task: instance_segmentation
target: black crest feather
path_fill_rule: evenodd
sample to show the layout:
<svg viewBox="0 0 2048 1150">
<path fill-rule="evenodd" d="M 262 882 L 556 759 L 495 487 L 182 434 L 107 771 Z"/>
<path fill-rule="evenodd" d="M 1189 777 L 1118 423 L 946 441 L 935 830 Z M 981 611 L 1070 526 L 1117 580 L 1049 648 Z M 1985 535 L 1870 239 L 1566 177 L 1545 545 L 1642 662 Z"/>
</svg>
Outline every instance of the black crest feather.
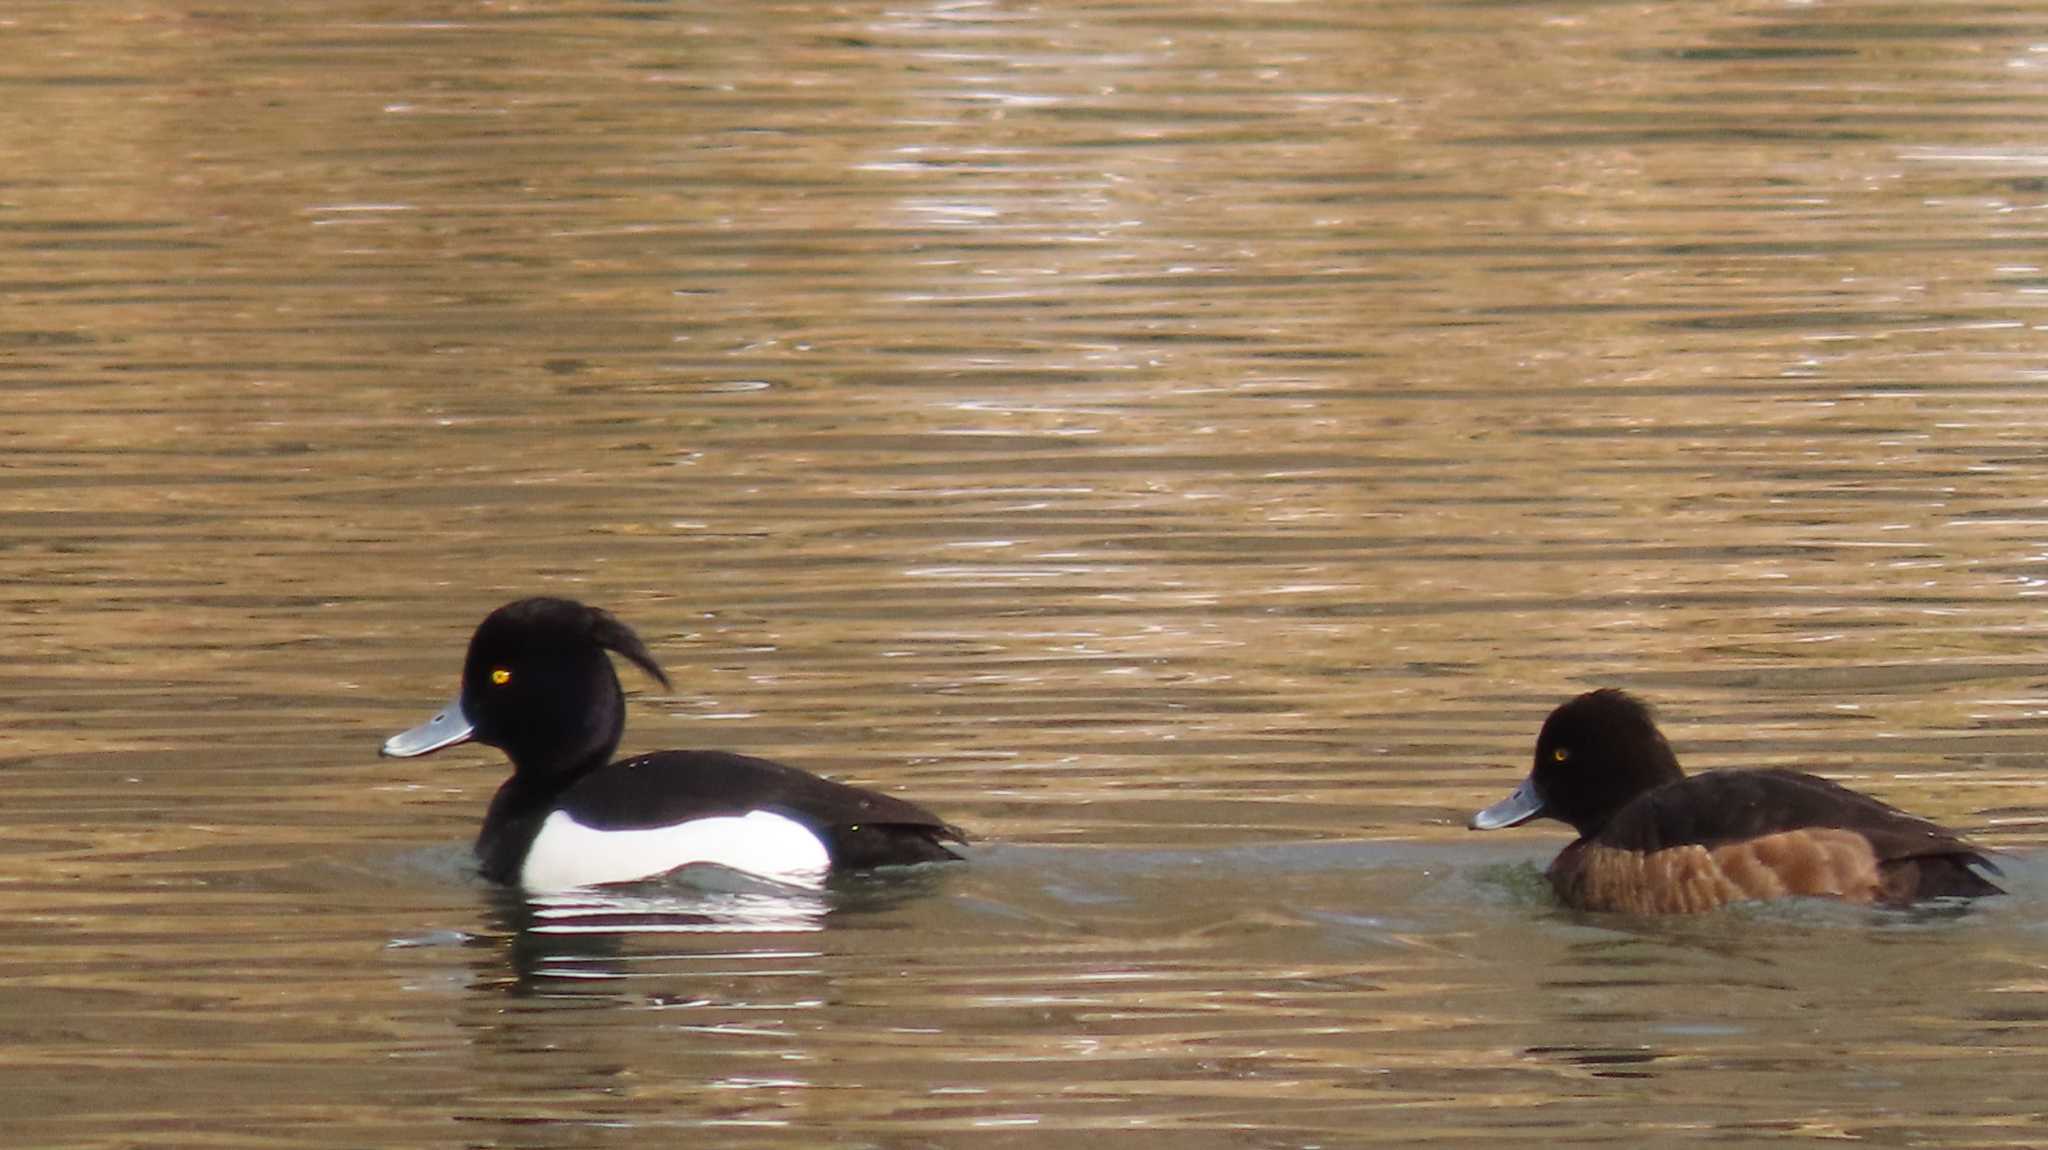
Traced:
<svg viewBox="0 0 2048 1150">
<path fill-rule="evenodd" d="M 660 683 L 664 689 L 671 689 L 670 681 L 645 644 L 634 631 L 607 611 L 599 608 L 585 608 L 589 612 L 591 637 L 601 646 L 626 658 Z"/>
</svg>

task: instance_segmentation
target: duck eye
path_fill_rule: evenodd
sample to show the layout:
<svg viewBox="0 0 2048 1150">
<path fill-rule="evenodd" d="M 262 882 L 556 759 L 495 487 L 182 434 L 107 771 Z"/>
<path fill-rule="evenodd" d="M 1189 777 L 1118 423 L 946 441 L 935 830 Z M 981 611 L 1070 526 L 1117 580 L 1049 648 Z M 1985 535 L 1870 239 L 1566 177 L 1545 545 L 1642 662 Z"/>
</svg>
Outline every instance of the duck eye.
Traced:
<svg viewBox="0 0 2048 1150">
<path fill-rule="evenodd" d="M 1553 749 L 1551 756 L 1554 762 L 1561 763 L 1566 762 L 1570 757 L 1570 752 L 1568 748 L 1562 747 L 1557 747 Z"/>
<path fill-rule="evenodd" d="M 508 669 L 500 667 L 492 670 L 490 674 L 490 679 L 493 684 L 501 686 L 507 684 L 512 678 L 512 673 Z"/>
</svg>

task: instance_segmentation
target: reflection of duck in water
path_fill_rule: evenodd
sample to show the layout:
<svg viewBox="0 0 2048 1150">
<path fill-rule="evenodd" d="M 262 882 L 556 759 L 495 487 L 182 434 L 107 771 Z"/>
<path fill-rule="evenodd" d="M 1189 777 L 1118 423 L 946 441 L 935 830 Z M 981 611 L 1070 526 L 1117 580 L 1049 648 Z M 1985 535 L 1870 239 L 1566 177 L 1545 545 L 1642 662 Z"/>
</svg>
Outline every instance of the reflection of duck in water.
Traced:
<svg viewBox="0 0 2048 1150">
<path fill-rule="evenodd" d="M 770 883 L 713 867 L 691 868 L 689 884 L 660 882 L 534 894 L 508 892 L 497 901 L 493 915 L 517 987 L 530 988 L 560 980 L 611 982 L 665 971 L 669 959 L 685 961 L 707 949 L 744 961 L 749 953 L 786 954 L 792 942 L 779 939 L 823 930 L 830 903 L 827 891 Z"/>
<path fill-rule="evenodd" d="M 475 849 L 483 874 L 490 880 L 542 892 L 648 879 L 694 864 L 712 864 L 789 883 L 817 886 L 829 871 L 956 859 L 945 843 L 965 841 L 961 831 L 909 801 L 828 780 L 772 761 L 716 751 L 662 751 L 611 762 L 625 724 L 624 697 L 606 650 L 618 652 L 667 686 L 667 679 L 639 637 L 607 612 L 564 599 L 534 598 L 509 603 L 487 616 L 471 638 L 457 698 L 429 721 L 384 742 L 382 754 L 410 758 L 471 740 L 501 748 L 514 767 L 489 806 Z"/>
<path fill-rule="evenodd" d="M 600 887 L 527 895 L 523 928 L 537 935 L 562 936 L 765 933 L 801 933 L 822 930 L 832 902 L 821 889 L 766 883 L 712 884 L 709 873 L 697 872 L 692 875 L 692 889 L 665 889 L 659 886 Z M 738 880 L 746 877 L 725 872 Z"/>
<path fill-rule="evenodd" d="M 1581 835 L 1553 861 L 1547 873 L 1561 900 L 1576 908 L 1644 913 L 1693 912 L 1737 901 L 1811 895 L 1893 905 L 1946 896 L 1972 897 L 2004 893 L 1971 868 L 1996 869 L 1980 851 L 1949 830 L 1817 776 L 1783 769 L 1722 771 L 1686 778 L 1644 703 L 1611 688 L 1582 695 L 1554 709 L 1539 734 L 1532 773 L 1510 796 L 1472 816 L 1471 828 L 1490 831 L 1546 816 L 1568 823 Z"/>
<path fill-rule="evenodd" d="M 517 994 L 540 992 L 559 995 L 571 983 L 588 984 L 596 994 L 603 985 L 702 976 L 711 957 L 722 977 L 785 973 L 806 967 L 822 945 L 800 937 L 825 930 L 829 922 L 891 912 L 936 890 L 951 874 L 937 868 L 835 877 L 822 888 L 778 883 L 715 866 L 701 866 L 676 877 L 627 885 L 542 893 L 499 889 L 491 900 L 488 933 L 467 938 L 467 944 L 498 954 L 480 973 L 484 982 Z"/>
</svg>

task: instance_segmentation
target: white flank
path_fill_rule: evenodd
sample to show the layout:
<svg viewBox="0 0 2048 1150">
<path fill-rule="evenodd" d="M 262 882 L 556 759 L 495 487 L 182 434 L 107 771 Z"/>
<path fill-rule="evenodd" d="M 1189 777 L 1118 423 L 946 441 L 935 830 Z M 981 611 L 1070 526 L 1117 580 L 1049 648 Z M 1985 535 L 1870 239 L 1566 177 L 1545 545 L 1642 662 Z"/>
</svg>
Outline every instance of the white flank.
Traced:
<svg viewBox="0 0 2048 1150">
<path fill-rule="evenodd" d="M 706 817 L 670 826 L 642 829 L 606 830 L 584 826 L 564 811 L 555 811 L 545 820 L 529 851 L 520 873 L 521 886 L 530 891 L 543 892 L 652 878 L 691 864 L 714 864 L 788 884 L 822 886 L 830 858 L 820 837 L 798 822 L 773 812 L 753 811 L 743 816 Z"/>
</svg>

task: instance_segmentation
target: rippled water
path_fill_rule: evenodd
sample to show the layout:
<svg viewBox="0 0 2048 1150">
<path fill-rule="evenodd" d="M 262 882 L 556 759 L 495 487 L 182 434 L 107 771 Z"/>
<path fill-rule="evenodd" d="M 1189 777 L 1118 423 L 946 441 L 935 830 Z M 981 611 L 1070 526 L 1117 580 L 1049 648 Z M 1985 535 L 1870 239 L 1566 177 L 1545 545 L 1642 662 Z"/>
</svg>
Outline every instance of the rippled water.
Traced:
<svg viewBox="0 0 2048 1150">
<path fill-rule="evenodd" d="M 76 5 L 30 0 L 0 14 L 0 527 L 0 1003 L 6 1140 L 23 1145 L 1069 1145 L 1089 1130 L 1173 1146 L 1861 1141 L 1885 1146 L 2040 1143 L 2048 714 L 2048 392 L 2042 385 L 2048 4 L 603 4 Z M 626 747 L 736 747 L 920 798 L 978 836 L 970 864 L 799 896 L 745 885 L 530 907 L 470 879 L 464 852 L 502 764 L 480 748 L 394 763 L 374 748 L 448 696 L 470 626 L 501 600 L 542 591 L 600 602 L 637 626 L 678 682 L 671 698 L 638 681 Z M 1806 765 L 1968 830 L 2005 852 L 2011 898 L 1960 913 L 1759 906 L 1673 923 L 1556 911 L 1538 875 L 1561 832 L 1468 836 L 1462 818 L 1515 782 L 1549 706 L 1607 683 L 1646 694 L 1692 766 Z"/>
</svg>

